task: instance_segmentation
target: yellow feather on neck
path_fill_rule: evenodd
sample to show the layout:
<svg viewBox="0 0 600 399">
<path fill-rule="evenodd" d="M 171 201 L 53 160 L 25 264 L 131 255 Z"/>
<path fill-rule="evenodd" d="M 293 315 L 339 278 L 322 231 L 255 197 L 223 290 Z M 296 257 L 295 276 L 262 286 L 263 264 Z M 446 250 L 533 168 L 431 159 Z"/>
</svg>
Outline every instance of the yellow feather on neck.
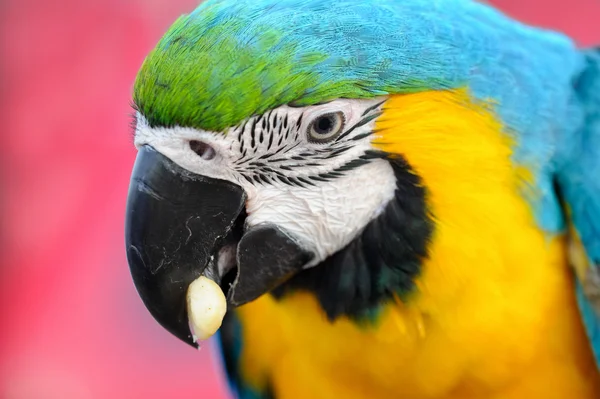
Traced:
<svg viewBox="0 0 600 399">
<path fill-rule="evenodd" d="M 404 157 L 427 189 L 427 202 L 436 227 L 430 248 L 430 256 L 423 266 L 423 276 L 419 280 L 419 306 L 423 311 L 432 312 L 443 302 L 463 299 L 466 289 L 480 289 L 485 282 L 517 278 L 527 271 L 529 263 L 539 263 L 538 253 L 527 249 L 538 249 L 545 253 L 551 248 L 537 228 L 530 210 L 518 193 L 520 181 L 510 160 L 512 143 L 509 137 L 501 133 L 502 127 L 485 105 L 471 102 L 465 90 L 440 92 L 427 92 L 406 96 L 393 96 L 385 105 L 383 116 L 377 122 L 374 146 L 386 152 Z"/>
<path fill-rule="evenodd" d="M 268 383 L 273 386 L 278 399 L 313 398 L 317 399 L 350 398 L 472 399 L 600 398 L 600 383 L 576 308 L 564 241 L 561 237 L 546 237 L 536 226 L 529 206 L 518 193 L 528 176 L 527 169 L 511 164 L 512 143 L 489 107 L 470 101 L 466 90 L 426 92 L 392 97 L 385 103 L 383 115 L 378 119 L 373 145 L 380 150 L 404 157 L 427 189 L 427 201 L 435 226 L 428 257 L 416 284 L 416 291 L 404 303 L 397 299 L 386 306 L 377 325 L 370 328 L 360 327 L 344 317 L 332 323 L 327 321 L 314 297 L 308 293 L 298 293 L 277 301 L 267 295 L 237 310 L 242 325 L 243 347 L 240 360 L 242 377 L 253 387 L 262 388 Z"/>
</svg>

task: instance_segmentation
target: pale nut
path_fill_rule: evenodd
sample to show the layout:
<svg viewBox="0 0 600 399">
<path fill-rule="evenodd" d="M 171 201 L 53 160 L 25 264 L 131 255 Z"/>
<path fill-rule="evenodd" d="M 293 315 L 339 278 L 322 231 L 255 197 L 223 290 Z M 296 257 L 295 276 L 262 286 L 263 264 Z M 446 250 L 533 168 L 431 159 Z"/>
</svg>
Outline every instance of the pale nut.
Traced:
<svg viewBox="0 0 600 399">
<path fill-rule="evenodd" d="M 201 276 L 189 285 L 187 293 L 187 303 L 188 321 L 194 342 L 206 340 L 216 333 L 221 325 L 227 309 L 227 304 L 225 296 L 219 285 L 212 280 L 204 276 Z"/>
</svg>

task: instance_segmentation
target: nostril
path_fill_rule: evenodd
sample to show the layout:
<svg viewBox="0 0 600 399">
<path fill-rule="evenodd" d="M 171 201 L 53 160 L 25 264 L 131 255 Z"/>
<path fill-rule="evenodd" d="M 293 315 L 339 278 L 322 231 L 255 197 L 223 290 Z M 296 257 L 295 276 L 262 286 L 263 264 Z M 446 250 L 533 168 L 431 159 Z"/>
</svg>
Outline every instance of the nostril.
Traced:
<svg viewBox="0 0 600 399">
<path fill-rule="evenodd" d="M 205 160 L 209 160 L 213 159 L 216 155 L 215 150 L 208 144 L 201 141 L 193 140 L 189 142 L 189 144 L 191 149 L 200 157 Z"/>
</svg>

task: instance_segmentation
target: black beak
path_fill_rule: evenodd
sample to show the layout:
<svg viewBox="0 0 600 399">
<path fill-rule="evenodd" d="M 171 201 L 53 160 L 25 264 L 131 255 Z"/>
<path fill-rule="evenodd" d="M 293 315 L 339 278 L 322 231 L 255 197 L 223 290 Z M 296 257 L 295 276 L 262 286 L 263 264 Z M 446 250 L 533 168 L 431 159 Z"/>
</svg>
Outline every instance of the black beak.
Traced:
<svg viewBox="0 0 600 399">
<path fill-rule="evenodd" d="M 177 165 L 151 147 L 143 146 L 138 152 L 131 179 L 128 197 L 126 221 L 126 240 L 127 256 L 132 276 L 140 297 L 152 315 L 165 329 L 186 342 L 193 344 L 188 322 L 186 307 L 186 294 L 189 284 L 199 277 L 207 266 L 220 240 L 225 238 L 244 208 L 245 195 L 241 187 L 229 182 L 192 174 Z"/>
<path fill-rule="evenodd" d="M 197 347 L 189 328 L 186 304 L 186 295 L 189 284 L 203 274 L 219 283 L 227 296 L 229 304 L 237 306 L 252 300 L 272 289 L 299 270 L 312 259 L 312 254 L 304 249 L 291 237 L 275 226 L 263 225 L 249 230 L 242 236 L 244 220 L 246 195 L 240 186 L 227 181 L 194 174 L 180 167 L 149 146 L 143 146 L 138 153 L 131 178 L 126 213 L 126 244 L 127 256 L 133 280 L 141 298 L 153 317 L 167 330 L 185 342 Z M 224 278 L 217 269 L 218 256 L 221 249 L 231 244 L 236 245 L 236 266 L 225 271 L 234 272 L 233 277 Z"/>
</svg>

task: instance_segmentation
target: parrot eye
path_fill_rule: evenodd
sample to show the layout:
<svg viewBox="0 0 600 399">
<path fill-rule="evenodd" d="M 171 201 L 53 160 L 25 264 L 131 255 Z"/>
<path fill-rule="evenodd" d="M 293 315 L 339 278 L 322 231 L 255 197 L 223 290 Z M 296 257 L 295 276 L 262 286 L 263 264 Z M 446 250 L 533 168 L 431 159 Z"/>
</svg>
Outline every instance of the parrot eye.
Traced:
<svg viewBox="0 0 600 399">
<path fill-rule="evenodd" d="M 344 114 L 341 112 L 334 112 L 321 115 L 314 119 L 310 124 L 308 128 L 308 138 L 310 142 L 321 143 L 327 142 L 336 137 L 343 129 L 345 121 Z"/>
</svg>

